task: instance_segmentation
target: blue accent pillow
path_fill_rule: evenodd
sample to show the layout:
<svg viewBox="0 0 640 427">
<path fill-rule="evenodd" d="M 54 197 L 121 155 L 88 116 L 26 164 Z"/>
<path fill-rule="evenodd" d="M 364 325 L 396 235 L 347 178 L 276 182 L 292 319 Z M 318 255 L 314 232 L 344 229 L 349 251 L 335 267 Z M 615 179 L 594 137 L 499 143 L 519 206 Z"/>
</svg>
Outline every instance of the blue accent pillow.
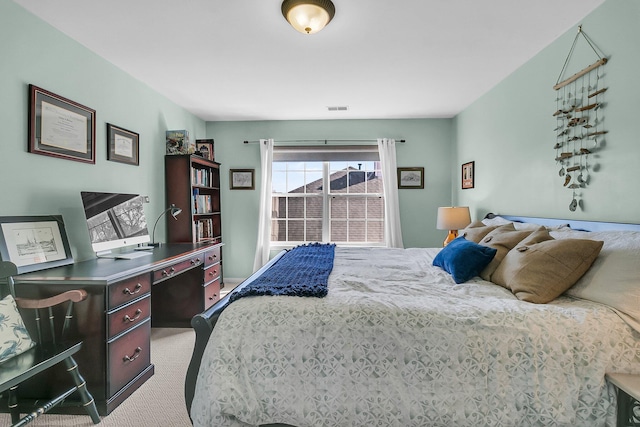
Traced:
<svg viewBox="0 0 640 427">
<path fill-rule="evenodd" d="M 437 254 L 433 261 L 433 265 L 441 268 L 448 272 L 453 278 L 456 283 L 463 283 L 478 275 L 491 261 L 497 253 L 497 249 L 477 244 L 477 243 L 466 240 L 463 235 L 452 241 Z"/>
</svg>

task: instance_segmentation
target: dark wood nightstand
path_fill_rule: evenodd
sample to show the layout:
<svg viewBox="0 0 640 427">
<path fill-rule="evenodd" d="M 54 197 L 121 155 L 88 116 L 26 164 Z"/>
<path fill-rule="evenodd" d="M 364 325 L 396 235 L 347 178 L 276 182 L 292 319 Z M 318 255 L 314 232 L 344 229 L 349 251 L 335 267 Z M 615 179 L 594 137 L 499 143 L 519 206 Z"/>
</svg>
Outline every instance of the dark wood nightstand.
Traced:
<svg viewBox="0 0 640 427">
<path fill-rule="evenodd" d="M 606 379 L 612 383 L 617 389 L 617 427 L 635 427 L 640 426 L 640 375 L 614 373 L 606 374 Z"/>
</svg>

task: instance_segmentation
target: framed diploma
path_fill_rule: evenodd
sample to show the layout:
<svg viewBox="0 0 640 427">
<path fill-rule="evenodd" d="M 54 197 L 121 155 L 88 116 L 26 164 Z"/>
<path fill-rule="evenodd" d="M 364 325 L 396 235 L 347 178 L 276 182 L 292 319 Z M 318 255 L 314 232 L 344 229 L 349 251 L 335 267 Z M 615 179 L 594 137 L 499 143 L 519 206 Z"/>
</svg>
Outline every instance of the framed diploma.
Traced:
<svg viewBox="0 0 640 427">
<path fill-rule="evenodd" d="M 96 112 L 92 109 L 33 85 L 29 85 L 30 96 L 29 105 L 28 152 L 33 153 L 88 163 L 95 164 L 95 122 Z"/>
<path fill-rule="evenodd" d="M 134 165 L 139 165 L 139 134 L 111 124 L 107 123 L 107 160 Z"/>
</svg>

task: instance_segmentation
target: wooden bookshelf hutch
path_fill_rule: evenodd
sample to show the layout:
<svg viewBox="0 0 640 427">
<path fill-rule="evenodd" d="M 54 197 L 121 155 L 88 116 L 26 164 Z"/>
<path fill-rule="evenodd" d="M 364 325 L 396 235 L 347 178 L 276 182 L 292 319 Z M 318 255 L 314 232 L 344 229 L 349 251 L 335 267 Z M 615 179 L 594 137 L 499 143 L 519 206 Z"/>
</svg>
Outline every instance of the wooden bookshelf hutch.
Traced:
<svg viewBox="0 0 640 427">
<path fill-rule="evenodd" d="M 210 260 L 210 265 L 205 271 L 205 282 L 201 291 L 193 294 L 195 298 L 191 302 L 190 313 L 197 309 L 198 313 L 208 308 L 220 298 L 220 291 L 224 286 L 222 272 L 222 232 L 220 190 L 220 164 L 197 155 L 165 155 L 165 171 L 166 205 L 174 204 L 183 210 L 176 218 L 167 218 L 167 243 L 186 243 L 215 245 L 217 259 Z M 167 317 L 175 319 L 180 314 L 171 310 L 183 310 L 183 307 L 166 307 L 161 310 L 155 307 L 154 313 L 167 312 Z M 167 292 L 180 292 L 175 289 L 167 289 Z M 164 322 L 163 326 L 172 326 Z M 155 318 L 161 317 L 158 313 Z"/>
</svg>

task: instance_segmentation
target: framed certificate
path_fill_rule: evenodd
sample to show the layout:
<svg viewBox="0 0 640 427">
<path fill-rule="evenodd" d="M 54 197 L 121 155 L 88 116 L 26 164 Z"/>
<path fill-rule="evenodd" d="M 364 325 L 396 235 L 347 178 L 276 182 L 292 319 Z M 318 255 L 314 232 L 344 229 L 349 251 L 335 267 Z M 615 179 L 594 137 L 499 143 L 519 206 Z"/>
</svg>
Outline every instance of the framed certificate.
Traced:
<svg viewBox="0 0 640 427">
<path fill-rule="evenodd" d="M 107 160 L 134 165 L 139 165 L 139 134 L 111 124 L 107 122 Z"/>
<path fill-rule="evenodd" d="M 95 164 L 95 122 L 96 112 L 92 109 L 30 84 L 28 144 L 28 151 L 32 153 Z"/>
</svg>

